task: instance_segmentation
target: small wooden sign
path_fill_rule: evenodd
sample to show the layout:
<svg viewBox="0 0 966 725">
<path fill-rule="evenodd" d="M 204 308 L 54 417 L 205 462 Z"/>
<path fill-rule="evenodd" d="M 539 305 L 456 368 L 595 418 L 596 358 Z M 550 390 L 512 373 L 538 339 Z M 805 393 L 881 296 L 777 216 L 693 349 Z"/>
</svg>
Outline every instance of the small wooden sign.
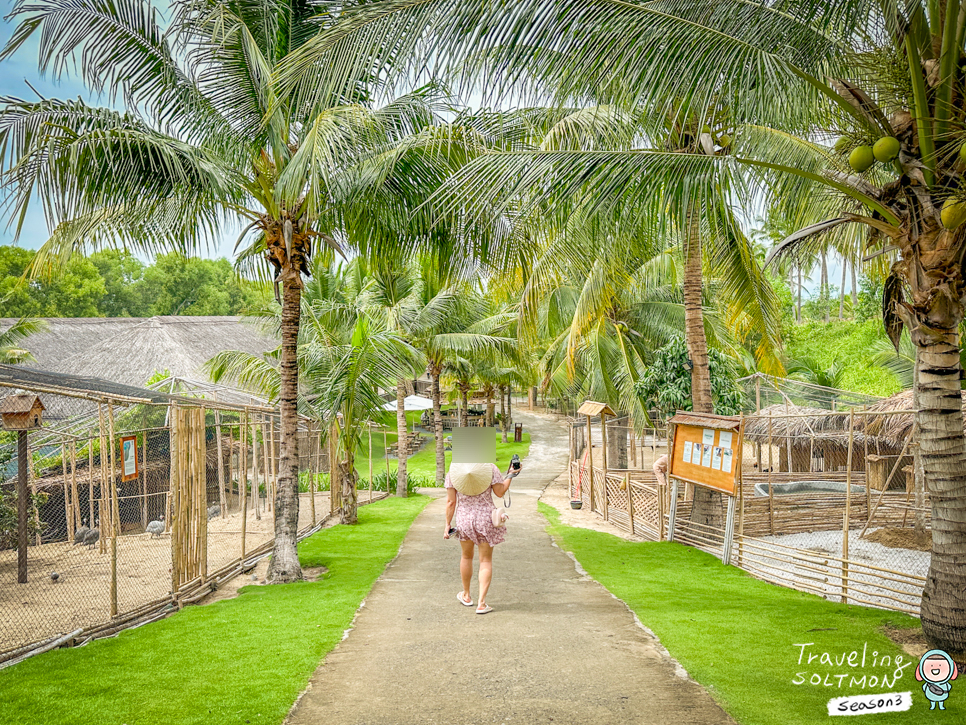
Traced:
<svg viewBox="0 0 966 725">
<path fill-rule="evenodd" d="M 700 414 L 680 411 L 668 422 L 674 426 L 673 453 L 670 464 L 669 476 L 686 482 L 715 490 L 734 496 L 736 492 L 742 453 L 741 417 Z"/>
<path fill-rule="evenodd" d="M 137 440 L 137 436 L 122 436 L 120 440 L 121 454 L 120 458 L 121 462 L 122 481 L 129 481 L 137 478 L 140 472 Z"/>
</svg>

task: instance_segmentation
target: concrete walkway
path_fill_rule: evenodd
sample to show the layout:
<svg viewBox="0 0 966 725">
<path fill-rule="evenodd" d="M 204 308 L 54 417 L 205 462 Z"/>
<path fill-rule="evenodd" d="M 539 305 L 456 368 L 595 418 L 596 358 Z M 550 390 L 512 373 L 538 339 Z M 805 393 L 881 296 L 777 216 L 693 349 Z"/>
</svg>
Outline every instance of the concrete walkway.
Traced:
<svg viewBox="0 0 966 725">
<path fill-rule="evenodd" d="M 580 723 L 715 724 L 732 722 L 703 688 L 687 678 L 653 636 L 637 625 L 631 612 L 597 583 L 577 571 L 573 561 L 551 541 L 535 502 L 543 486 L 557 477 L 566 466 L 566 430 L 548 418 L 519 412 L 514 415 L 531 433 L 534 442 L 523 473 L 514 483 L 507 541 L 495 549 L 493 582 L 487 600 L 495 611 L 483 616 L 457 602 L 459 543 L 442 539 L 443 501 L 439 497 L 417 518 L 398 556 L 375 585 L 348 636 L 321 664 L 287 722 L 291 725 L 373 725 L 513 723 Z"/>
</svg>

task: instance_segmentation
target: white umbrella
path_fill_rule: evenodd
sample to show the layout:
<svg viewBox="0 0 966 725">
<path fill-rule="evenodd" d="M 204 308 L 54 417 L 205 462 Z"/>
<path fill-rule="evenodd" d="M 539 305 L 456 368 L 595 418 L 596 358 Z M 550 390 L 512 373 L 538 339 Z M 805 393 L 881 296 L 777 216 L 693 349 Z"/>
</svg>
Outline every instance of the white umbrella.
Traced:
<svg viewBox="0 0 966 725">
<path fill-rule="evenodd" d="M 404 400 L 404 410 L 408 411 L 427 410 L 433 408 L 433 403 L 431 399 L 415 395 L 409 395 Z M 395 411 L 397 407 L 396 401 L 391 401 L 382 405 L 382 409 L 388 411 Z"/>
</svg>

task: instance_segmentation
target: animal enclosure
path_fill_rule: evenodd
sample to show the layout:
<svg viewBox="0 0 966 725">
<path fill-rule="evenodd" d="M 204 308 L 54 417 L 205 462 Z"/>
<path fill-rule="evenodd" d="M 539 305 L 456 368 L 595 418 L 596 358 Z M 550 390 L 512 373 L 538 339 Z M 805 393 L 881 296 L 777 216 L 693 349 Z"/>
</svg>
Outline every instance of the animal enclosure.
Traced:
<svg viewBox="0 0 966 725">
<path fill-rule="evenodd" d="M 885 401 L 856 410 L 831 411 L 784 406 L 741 418 L 745 452 L 740 463 L 731 563 L 764 580 L 834 599 L 917 614 L 929 563 L 930 531 L 929 495 L 915 469 L 914 410 L 890 408 Z M 648 464 L 666 450 L 667 439 L 655 439 L 653 430 L 639 437 L 628 427 L 606 420 L 605 431 L 597 418 L 591 422 L 592 449 L 587 449 L 587 421 L 571 423 L 570 497 L 620 528 L 649 540 L 675 540 L 720 556 L 725 546 L 725 497 L 720 497 L 712 525 L 697 522 L 692 514 L 693 491 L 683 483 L 679 485 L 674 532 L 670 532 L 671 486 L 657 477 Z M 636 448 L 641 465 L 629 465 L 615 453 Z M 835 455 L 795 456 L 794 451 L 815 450 L 818 446 Z"/>
<path fill-rule="evenodd" d="M 280 425 L 277 410 L 255 403 L 237 404 L 151 391 L 114 385 L 110 392 L 27 383 L 20 379 L 16 387 L 38 395 L 46 408 L 43 428 L 29 432 L 26 460 L 19 460 L 12 432 L 0 432 L 0 663 L 14 659 L 44 643 L 85 640 L 195 601 L 241 570 L 245 563 L 269 551 L 274 537 L 273 504 L 278 471 Z M 328 466 L 318 429 L 300 421 L 300 532 L 305 535 L 331 512 L 328 492 L 321 492 L 321 472 Z M 16 477 L 21 464 L 27 468 L 30 503 L 27 583 L 18 583 L 16 519 Z M 11 381 L 0 380 L 0 398 L 16 392 Z"/>
</svg>

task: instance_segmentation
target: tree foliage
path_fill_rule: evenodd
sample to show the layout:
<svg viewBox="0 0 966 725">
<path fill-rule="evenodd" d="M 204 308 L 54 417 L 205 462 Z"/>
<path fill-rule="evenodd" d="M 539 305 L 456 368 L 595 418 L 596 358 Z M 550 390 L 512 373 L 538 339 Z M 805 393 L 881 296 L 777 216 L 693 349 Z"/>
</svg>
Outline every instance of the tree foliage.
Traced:
<svg viewBox="0 0 966 725">
<path fill-rule="evenodd" d="M 656 351 L 652 362 L 634 386 L 635 391 L 647 408 L 658 410 L 663 417 L 669 417 L 676 410 L 691 410 L 691 372 L 687 348 L 683 338 L 677 337 Z M 742 411 L 743 397 L 741 388 L 737 381 L 732 361 L 719 350 L 712 348 L 708 350 L 714 413 L 726 415 L 737 415 Z"/>
</svg>

